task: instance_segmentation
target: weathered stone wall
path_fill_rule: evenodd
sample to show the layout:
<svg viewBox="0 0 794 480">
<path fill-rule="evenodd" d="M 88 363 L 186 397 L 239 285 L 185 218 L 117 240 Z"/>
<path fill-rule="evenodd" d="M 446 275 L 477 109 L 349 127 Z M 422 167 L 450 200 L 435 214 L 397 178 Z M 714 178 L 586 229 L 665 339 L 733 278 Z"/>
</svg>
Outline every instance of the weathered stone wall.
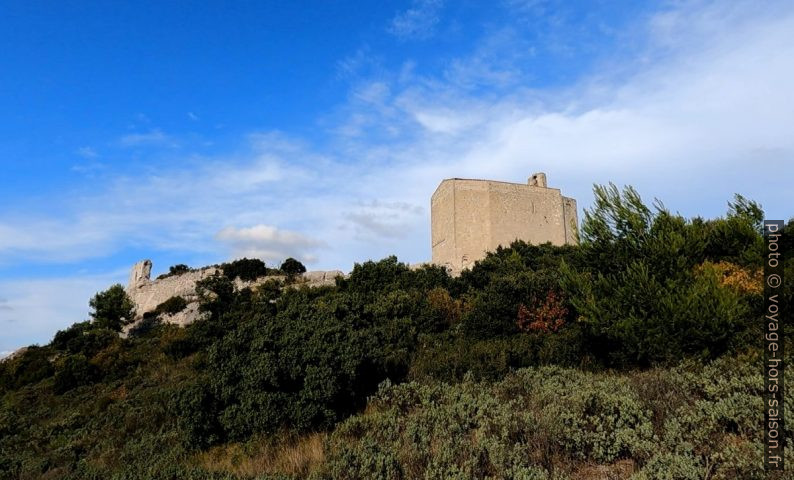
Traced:
<svg viewBox="0 0 794 480">
<path fill-rule="evenodd" d="M 141 316 L 145 313 L 152 311 L 159 305 L 173 296 L 180 296 L 189 302 L 194 302 L 198 300 L 195 290 L 195 286 L 197 282 L 213 275 L 219 270 L 215 267 L 208 267 L 160 279 L 150 280 L 151 263 L 148 259 L 133 265 L 127 292 L 136 307 L 136 316 Z"/>
<path fill-rule="evenodd" d="M 135 264 L 132 268 L 127 292 L 135 306 L 136 316 L 139 320 L 146 313 L 155 310 L 157 306 L 172 297 L 177 296 L 183 297 L 188 303 L 187 309 L 176 314 L 163 316 L 162 321 L 183 325 L 191 323 L 199 317 L 198 306 L 198 297 L 195 290 L 197 282 L 221 272 L 218 267 L 208 267 L 158 279 L 152 280 L 150 276 L 152 265 L 151 260 L 145 260 Z M 318 271 L 306 272 L 296 281 L 294 285 L 306 285 L 310 287 L 315 287 L 327 285 L 334 285 L 337 276 L 344 276 L 343 272 L 335 270 L 333 271 Z M 235 287 L 239 289 L 258 286 L 269 280 L 284 280 L 285 276 L 266 276 L 250 282 L 246 282 L 239 279 L 235 279 Z"/>
<path fill-rule="evenodd" d="M 579 243 L 578 222 L 578 213 L 576 200 L 572 198 L 563 196 L 563 216 L 565 224 L 565 244 L 573 245 Z"/>
<path fill-rule="evenodd" d="M 431 241 L 433 258 L 432 261 L 449 269 L 452 268 L 452 263 L 445 264 L 443 260 L 457 258 L 457 253 L 455 249 L 455 204 L 453 182 L 442 182 L 433 195 L 431 199 Z"/>
<path fill-rule="evenodd" d="M 484 257 L 486 252 L 494 250 L 500 245 L 506 246 L 518 239 L 535 244 L 549 242 L 558 245 L 578 243 L 578 225 L 575 199 L 562 196 L 560 190 L 546 187 L 546 174 L 539 173 L 530 177 L 527 184 L 521 184 L 483 180 L 449 179 L 442 181 L 431 200 L 432 262 L 446 267 L 455 275 Z"/>
</svg>

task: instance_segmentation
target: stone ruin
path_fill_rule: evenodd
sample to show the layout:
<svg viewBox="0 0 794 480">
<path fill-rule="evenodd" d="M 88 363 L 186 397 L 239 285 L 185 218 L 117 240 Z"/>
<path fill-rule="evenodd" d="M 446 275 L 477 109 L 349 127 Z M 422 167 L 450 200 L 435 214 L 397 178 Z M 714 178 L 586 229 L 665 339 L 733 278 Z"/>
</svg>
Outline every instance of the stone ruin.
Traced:
<svg viewBox="0 0 794 480">
<path fill-rule="evenodd" d="M 163 322 L 185 326 L 200 318 L 199 305 L 199 298 L 196 292 L 196 283 L 206 278 L 222 273 L 221 268 L 216 266 L 210 266 L 151 280 L 152 261 L 144 260 L 137 263 L 132 267 L 128 285 L 126 290 L 135 307 L 136 320 L 130 327 L 142 319 L 144 314 L 152 312 L 161 304 L 172 297 L 178 296 L 184 298 L 187 302 L 187 308 L 175 314 L 164 314 L 160 316 Z M 298 277 L 294 285 L 299 286 L 304 285 L 311 287 L 334 285 L 337 277 L 344 277 L 344 273 L 338 270 L 330 271 L 313 271 L 304 273 Z M 267 275 L 252 281 L 244 281 L 238 278 L 234 280 L 235 288 L 255 287 L 261 285 L 270 280 L 282 281 L 287 278 L 283 275 Z"/>
</svg>

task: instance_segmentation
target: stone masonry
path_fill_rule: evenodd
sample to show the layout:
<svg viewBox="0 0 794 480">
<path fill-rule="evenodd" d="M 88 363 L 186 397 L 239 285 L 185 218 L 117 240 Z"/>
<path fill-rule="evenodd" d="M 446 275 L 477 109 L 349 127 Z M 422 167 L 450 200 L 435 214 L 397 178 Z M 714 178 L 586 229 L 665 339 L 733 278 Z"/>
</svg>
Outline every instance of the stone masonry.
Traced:
<svg viewBox="0 0 794 480">
<path fill-rule="evenodd" d="M 578 231 L 577 208 L 575 199 L 563 196 L 559 189 L 547 187 L 545 174 L 538 173 L 531 176 L 526 184 L 522 184 L 485 180 L 452 178 L 443 180 L 431 197 L 432 263 L 444 266 L 455 276 L 486 256 L 486 252 L 495 250 L 499 246 L 507 246 L 516 240 L 523 240 L 533 244 L 549 242 L 555 245 L 578 244 Z"/>
<path fill-rule="evenodd" d="M 155 310 L 157 306 L 174 296 L 182 296 L 188 303 L 187 309 L 173 315 L 166 315 L 161 319 L 167 323 L 175 323 L 183 326 L 193 322 L 199 317 L 198 304 L 198 297 L 195 290 L 196 282 L 221 272 L 218 267 L 211 266 L 159 279 L 151 280 L 152 261 L 144 260 L 132 266 L 127 292 L 134 304 L 136 316 L 138 320 L 146 313 Z M 314 271 L 304 273 L 298 280 L 295 285 L 306 285 L 310 287 L 329 285 L 334 285 L 337 276 L 344 276 L 343 272 L 336 270 L 332 271 Z M 273 279 L 284 280 L 285 276 L 266 276 L 251 282 L 245 282 L 239 279 L 235 279 L 235 288 L 240 289 L 246 287 L 254 287 Z"/>
</svg>

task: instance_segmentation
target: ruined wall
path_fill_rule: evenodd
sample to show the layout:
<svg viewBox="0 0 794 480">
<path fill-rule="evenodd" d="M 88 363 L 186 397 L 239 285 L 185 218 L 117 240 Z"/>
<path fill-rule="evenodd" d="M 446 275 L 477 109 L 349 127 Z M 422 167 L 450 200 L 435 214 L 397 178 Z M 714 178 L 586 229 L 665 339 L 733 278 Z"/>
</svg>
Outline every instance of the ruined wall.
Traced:
<svg viewBox="0 0 794 480">
<path fill-rule="evenodd" d="M 151 263 L 148 259 L 133 265 L 127 292 L 135 305 L 137 316 L 141 316 L 145 313 L 152 311 L 159 305 L 173 296 L 180 296 L 189 302 L 194 302 L 198 300 L 195 290 L 196 282 L 211 276 L 219 270 L 215 267 L 209 267 L 176 275 L 154 280 L 150 280 Z M 140 275 L 142 271 L 146 275 Z"/>
<path fill-rule="evenodd" d="M 499 245 L 506 246 L 518 239 L 535 244 L 550 242 L 555 245 L 574 244 L 578 242 L 578 225 L 575 199 L 562 196 L 560 190 L 546 187 L 546 174 L 539 173 L 530 177 L 527 184 L 521 184 L 483 180 L 449 179 L 442 181 L 431 200 L 432 262 L 446 267 L 455 275 L 484 257 L 486 252 L 495 250 Z"/>
<path fill-rule="evenodd" d="M 144 313 L 151 312 L 159 305 L 173 296 L 183 297 L 188 303 L 187 308 L 182 312 L 172 315 L 167 315 L 162 318 L 164 322 L 185 325 L 194 321 L 199 317 L 198 306 L 198 297 L 195 290 L 197 282 L 221 272 L 218 267 L 207 267 L 159 279 L 151 280 L 151 272 L 152 264 L 150 260 L 145 260 L 135 264 L 132 268 L 127 292 L 135 306 L 136 317 L 140 319 Z M 295 284 L 313 287 L 328 285 L 334 285 L 337 276 L 344 276 L 343 272 L 335 270 L 333 271 L 314 271 L 304 273 Z M 236 289 L 259 286 L 269 280 L 284 280 L 285 276 L 266 276 L 250 282 L 246 282 L 239 279 L 234 280 Z"/>
</svg>

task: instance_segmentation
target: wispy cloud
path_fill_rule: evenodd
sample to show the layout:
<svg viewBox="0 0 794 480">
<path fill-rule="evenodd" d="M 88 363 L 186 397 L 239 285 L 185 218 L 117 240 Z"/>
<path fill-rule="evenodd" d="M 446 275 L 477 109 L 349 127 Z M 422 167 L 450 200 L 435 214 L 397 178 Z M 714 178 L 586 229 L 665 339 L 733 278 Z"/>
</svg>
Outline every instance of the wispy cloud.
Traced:
<svg viewBox="0 0 794 480">
<path fill-rule="evenodd" d="M 98 157 L 99 156 L 95 149 L 91 147 L 87 146 L 83 146 L 85 147 L 81 147 L 77 150 L 77 154 L 84 158 L 89 159 L 93 159 Z"/>
<path fill-rule="evenodd" d="M 344 80 L 356 78 L 364 75 L 371 74 L 378 71 L 382 71 L 383 67 L 378 57 L 374 54 L 369 46 L 365 45 L 355 50 L 354 53 L 345 57 L 336 63 L 336 73 L 337 79 L 342 79 Z"/>
<path fill-rule="evenodd" d="M 432 35 L 434 28 L 439 22 L 440 18 L 439 14 L 443 6 L 443 0 L 415 0 L 413 6 L 405 11 L 398 14 L 391 21 L 388 31 L 394 35 L 402 39 L 422 39 L 427 38 Z"/>
<path fill-rule="evenodd" d="M 124 135 L 119 139 L 120 145 L 124 147 L 155 146 L 176 146 L 177 144 L 174 138 L 162 132 L 161 130 L 156 129 L 143 133 L 135 133 Z"/>
</svg>

